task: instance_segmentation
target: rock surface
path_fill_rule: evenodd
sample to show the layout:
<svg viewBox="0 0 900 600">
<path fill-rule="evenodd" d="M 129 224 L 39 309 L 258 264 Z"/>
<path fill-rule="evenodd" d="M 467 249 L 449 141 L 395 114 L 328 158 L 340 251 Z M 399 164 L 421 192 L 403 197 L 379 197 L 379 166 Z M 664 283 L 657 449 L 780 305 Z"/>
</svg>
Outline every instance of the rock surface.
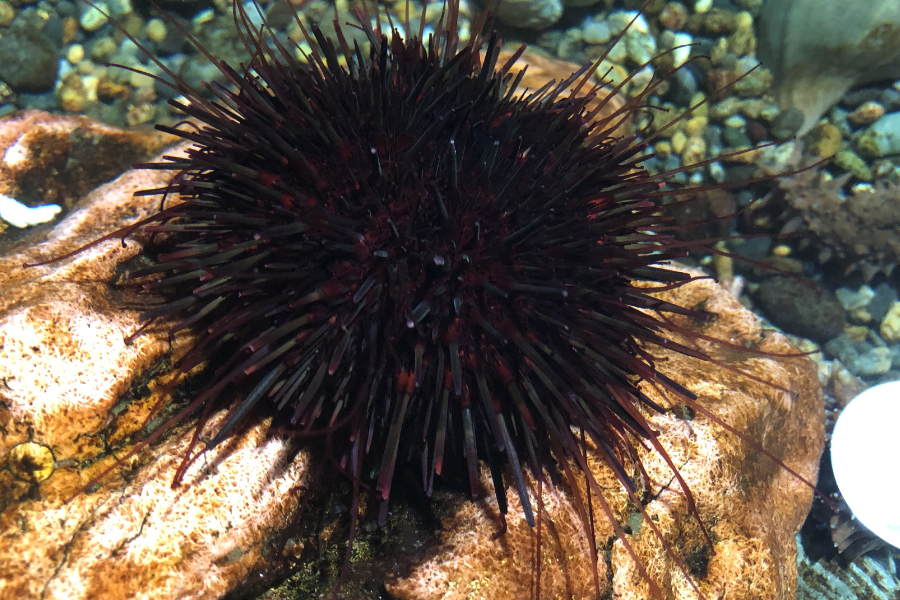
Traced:
<svg viewBox="0 0 900 600">
<path fill-rule="evenodd" d="M 655 453 L 641 453 L 652 482 L 645 510 L 689 569 L 704 597 L 737 600 L 793 600 L 797 584 L 797 551 L 794 538 L 808 512 L 813 491 L 755 448 L 698 412 L 690 422 L 674 415 L 654 416 L 661 440 L 694 494 L 700 515 L 715 543 L 711 553 L 695 521 L 688 516 L 685 500 L 667 465 Z M 714 357 L 769 383 L 757 382 L 725 368 L 664 351 L 663 371 L 698 395 L 698 403 L 809 480 L 814 482 L 824 442 L 823 403 L 814 365 L 806 358 L 767 358 L 726 350 L 713 350 Z M 388 591 L 405 600 L 482 598 L 498 600 L 533 597 L 536 533 L 523 521 L 515 493 L 510 489 L 509 532 L 493 540 L 500 518 L 492 501 L 469 503 L 446 497 L 438 504 L 437 514 L 444 528 L 439 543 L 411 556 L 407 564 L 387 580 Z M 541 544 L 541 598 L 594 598 L 590 552 L 572 489 L 543 485 L 544 525 Z M 777 354 L 793 351 L 781 334 L 762 333 L 758 319 L 721 288 L 710 281 L 699 281 L 664 296 L 683 306 L 701 306 L 715 316 L 701 326 L 701 333 Z M 634 510 L 611 471 L 597 460 L 590 466 L 619 522 L 638 531 L 626 539 L 667 599 L 697 598 L 681 569 L 645 522 L 639 529 L 634 524 Z M 653 597 L 647 581 L 630 557 L 623 540 L 619 540 L 594 498 L 594 528 L 600 556 L 598 567 L 601 597 L 638 600 Z M 491 498 L 489 477 L 483 473 L 484 498 Z M 645 390 L 655 401 L 670 405 L 648 386 Z"/>
</svg>

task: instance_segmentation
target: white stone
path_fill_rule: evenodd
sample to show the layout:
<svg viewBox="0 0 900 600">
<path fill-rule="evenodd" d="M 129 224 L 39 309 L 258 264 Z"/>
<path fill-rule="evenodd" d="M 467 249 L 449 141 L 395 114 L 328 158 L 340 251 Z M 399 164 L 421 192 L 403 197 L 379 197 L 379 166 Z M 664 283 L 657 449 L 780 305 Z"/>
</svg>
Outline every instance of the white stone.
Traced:
<svg viewBox="0 0 900 600">
<path fill-rule="evenodd" d="M 672 53 L 674 67 L 678 67 L 684 64 L 689 59 L 692 47 L 689 45 L 693 43 L 693 38 L 689 33 L 679 32 L 674 35 L 672 48 L 673 46 L 674 49 Z"/>
<path fill-rule="evenodd" d="M 831 442 L 831 460 L 836 481 L 843 497 L 857 518 L 874 533 L 890 544 L 900 547 L 900 512 L 896 507 L 896 500 L 900 495 L 900 479 L 892 465 L 897 454 L 896 432 L 900 418 L 900 382 L 895 381 L 874 386 L 853 399 L 842 412 L 835 426 Z"/>
<path fill-rule="evenodd" d="M 100 1 L 91 5 L 82 15 L 80 21 L 81 27 L 88 32 L 94 32 L 106 25 L 109 19 L 110 7 L 104 2 Z"/>
<path fill-rule="evenodd" d="M 697 13 L 704 13 L 708 12 L 711 8 L 714 0 L 695 0 L 694 5 L 694 11 Z"/>
<path fill-rule="evenodd" d="M 892 112 L 884 115 L 872 124 L 865 135 L 874 145 L 873 150 L 877 148 L 877 156 L 885 156 L 900 152 L 900 112 Z"/>
<path fill-rule="evenodd" d="M 875 295 L 874 289 L 866 285 L 862 285 L 857 291 L 845 287 L 841 287 L 836 290 L 835 294 L 838 300 L 847 311 L 852 311 L 857 309 L 866 307 Z"/>
<path fill-rule="evenodd" d="M 57 205 L 45 205 L 34 207 L 29 207 L 12 198 L 0 194 L 0 218 L 11 225 L 18 228 L 25 228 L 34 225 L 51 221 L 61 211 L 61 207 Z"/>
<path fill-rule="evenodd" d="M 607 42 L 611 37 L 610 27 L 604 22 L 590 21 L 584 25 L 582 32 L 583 40 L 589 44 L 599 44 Z"/>
</svg>

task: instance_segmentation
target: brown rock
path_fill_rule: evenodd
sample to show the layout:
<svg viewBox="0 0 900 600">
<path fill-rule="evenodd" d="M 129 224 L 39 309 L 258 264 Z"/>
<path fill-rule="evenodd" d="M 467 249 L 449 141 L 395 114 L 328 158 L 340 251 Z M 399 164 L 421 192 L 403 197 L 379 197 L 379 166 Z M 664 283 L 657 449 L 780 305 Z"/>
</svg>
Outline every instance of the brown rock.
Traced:
<svg viewBox="0 0 900 600">
<path fill-rule="evenodd" d="M 641 451 L 653 487 L 645 492 L 646 512 L 692 573 L 693 580 L 707 598 L 760 600 L 793 598 L 796 585 L 796 534 L 810 506 L 813 491 L 746 441 L 733 435 L 698 411 L 690 422 L 671 414 L 653 417 L 662 442 L 693 493 L 701 517 L 713 536 L 715 553 L 710 552 L 696 523 L 688 514 L 685 499 L 668 466 L 654 453 Z M 678 354 L 659 351 L 664 372 L 696 393 L 699 404 L 809 480 L 814 481 L 824 441 L 822 396 L 814 365 L 806 358 L 766 358 L 720 349 L 701 341 L 703 348 L 728 365 L 769 383 L 758 382 L 727 369 Z M 536 536 L 521 517 L 515 492 L 510 491 L 509 532 L 493 540 L 499 518 L 494 502 L 466 503 L 446 498 L 437 506 L 444 529 L 440 543 L 416 554 L 386 582 L 391 593 L 406 600 L 482 598 L 497 600 L 531 597 L 534 582 Z M 544 484 L 540 598 L 594 598 L 589 546 L 571 489 Z M 700 328 L 703 334 L 775 353 L 792 352 L 792 347 L 780 333 L 762 334 L 758 319 L 740 306 L 732 296 L 710 281 L 699 281 L 662 296 L 683 306 L 702 306 L 714 316 Z M 636 531 L 625 538 L 667 598 L 695 598 L 695 592 L 646 520 L 638 527 L 635 512 L 611 471 L 596 459 L 590 466 L 618 521 Z M 653 597 L 645 576 L 631 559 L 624 541 L 617 538 L 595 497 L 594 526 L 600 557 L 598 568 L 602 596 L 612 593 L 616 598 L 645 599 Z M 483 472 L 484 498 L 491 498 L 489 476 Z M 644 389 L 655 401 L 671 405 L 648 386 Z"/>
<path fill-rule="evenodd" d="M 133 197 L 134 191 L 161 186 L 173 173 L 155 171 L 131 171 L 79 200 L 74 210 L 48 233 L 45 244 L 32 237 L 22 251 L 0 258 L 0 463 L 6 467 L 0 474 L 0 597 L 28 599 L 217 598 L 249 579 L 264 581 L 273 574 L 272 530 L 288 522 L 299 501 L 308 457 L 279 436 L 267 437 L 266 423 L 259 423 L 202 456 L 188 470 L 180 488 L 171 487 L 192 432 L 190 426 L 176 428 L 159 441 L 116 466 L 117 460 L 135 448 L 133 437 L 158 401 L 168 402 L 164 377 L 155 377 L 157 371 L 176 357 L 186 340 L 177 338 L 171 345 L 162 331 L 150 331 L 129 344 L 124 340 L 140 325 L 139 310 L 112 300 L 108 284 L 120 262 L 138 254 L 140 243 L 111 240 L 52 265 L 23 269 L 23 264 L 57 257 L 157 209 L 159 197 Z M 41 129 L 40 139 L 64 137 L 83 126 L 106 147 L 114 146 L 123 133 L 79 119 L 27 113 L 0 123 L 0 157 L 33 132 Z M 88 493 L 78 491 L 111 465 L 116 467 Z M 29 176 L 29 159 L 14 167 L 21 177 Z"/>
</svg>

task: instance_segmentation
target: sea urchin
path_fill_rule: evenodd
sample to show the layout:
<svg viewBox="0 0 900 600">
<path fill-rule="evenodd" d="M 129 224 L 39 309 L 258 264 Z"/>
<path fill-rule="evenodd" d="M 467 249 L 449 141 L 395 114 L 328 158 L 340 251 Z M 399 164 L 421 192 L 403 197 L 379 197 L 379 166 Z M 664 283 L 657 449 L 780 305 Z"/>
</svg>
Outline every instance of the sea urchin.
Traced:
<svg viewBox="0 0 900 600">
<path fill-rule="evenodd" d="M 664 333 L 676 329 L 666 314 L 703 315 L 656 298 L 652 293 L 686 284 L 692 276 L 664 265 L 686 254 L 659 208 L 667 175 L 653 176 L 642 167 L 647 142 L 615 131 L 643 103 L 643 94 L 600 118 L 600 112 L 613 96 L 588 83 L 596 65 L 584 67 L 565 81 L 530 92 L 518 88 L 524 72 L 512 69 L 523 49 L 501 62 L 499 39 L 476 34 L 463 46 L 458 38 L 458 2 L 449 0 L 434 34 L 395 29 L 382 34 L 380 9 L 358 15 L 369 48 L 349 44 L 338 22 L 336 41 L 300 24 L 312 50 L 304 61 L 252 22 L 240 4 L 233 5 L 252 60 L 240 69 L 215 62 L 232 86 L 206 85 L 212 100 L 171 76 L 186 100 L 171 102 L 189 118 L 178 127 L 157 127 L 194 144 L 185 155 L 141 167 L 178 171 L 168 186 L 143 192 L 178 196 L 154 215 L 94 242 L 149 233 L 159 254 L 157 264 L 127 275 L 146 295 L 163 300 L 142 315 L 148 325 L 161 322 L 171 335 L 192 327 L 197 339 L 177 364 L 180 377 L 208 360 L 214 373 L 179 418 L 199 410 L 201 418 L 180 474 L 195 456 L 225 440 L 251 411 L 267 406 L 278 411 L 280 427 L 327 439 L 330 454 L 354 484 L 354 508 L 362 486 L 373 485 L 383 519 L 398 463 L 421 461 L 421 485 L 430 494 L 435 474 L 460 474 L 474 497 L 479 491 L 479 457 L 490 465 L 501 514 L 507 511 L 504 478 L 513 481 L 529 524 L 536 524 L 524 472 L 540 482 L 545 469 L 575 463 L 585 471 L 595 497 L 606 506 L 587 469 L 586 439 L 632 493 L 637 488 L 627 464 L 638 463 L 634 442 L 642 441 L 667 458 L 645 414 L 667 410 L 640 391 L 644 384 L 687 398 L 692 394 L 657 370 L 654 345 L 713 362 L 702 350 L 673 342 Z M 228 406 L 231 414 L 221 429 L 204 431 L 209 415 Z"/>
</svg>

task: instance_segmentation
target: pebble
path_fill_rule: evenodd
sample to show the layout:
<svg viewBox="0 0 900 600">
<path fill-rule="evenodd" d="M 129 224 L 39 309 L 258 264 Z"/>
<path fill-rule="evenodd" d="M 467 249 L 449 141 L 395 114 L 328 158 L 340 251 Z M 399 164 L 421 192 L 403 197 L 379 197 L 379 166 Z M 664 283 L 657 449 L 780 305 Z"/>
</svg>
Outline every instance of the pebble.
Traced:
<svg viewBox="0 0 900 600">
<path fill-rule="evenodd" d="M 78 20 L 74 17 L 70 16 L 63 19 L 62 24 L 62 45 L 67 45 L 73 43 L 79 32 L 79 25 Z"/>
<path fill-rule="evenodd" d="M 672 53 L 673 64 L 673 68 L 677 68 L 686 63 L 690 56 L 692 49 L 693 38 L 689 33 L 679 32 L 674 37 L 672 47 L 674 49 Z M 685 70 L 679 70 L 678 74 L 691 72 Z"/>
<path fill-rule="evenodd" d="M 688 137 L 681 131 L 677 131 L 672 135 L 671 140 L 672 148 L 675 153 L 680 155 L 683 151 L 685 147 Z"/>
<path fill-rule="evenodd" d="M 51 40 L 37 28 L 27 24 L 21 27 L 13 28 L 0 37 L 0 79 L 10 86 L 13 91 L 19 93 L 38 94 L 52 90 L 56 81 L 59 67 L 58 50 Z"/>
<path fill-rule="evenodd" d="M 794 137 L 802 126 L 805 118 L 803 112 L 796 108 L 792 108 L 779 113 L 777 117 L 773 120 L 770 132 L 772 136 L 775 140 L 786 140 Z"/>
<path fill-rule="evenodd" d="M 80 19 L 80 25 L 85 31 L 92 32 L 97 31 L 108 23 L 108 17 L 105 15 L 110 13 L 110 9 L 107 3 L 99 1 L 87 9 L 82 15 Z"/>
<path fill-rule="evenodd" d="M 694 5 L 694 11 L 700 14 L 708 12 L 712 8 L 713 0 L 695 0 Z"/>
<path fill-rule="evenodd" d="M 849 312 L 853 311 L 857 309 L 866 307 L 875 295 L 875 291 L 867 285 L 862 285 L 855 291 L 850 288 L 845 287 L 841 287 L 835 290 L 835 295 L 845 310 Z"/>
<path fill-rule="evenodd" d="M 754 54 L 756 50 L 756 39 L 754 31 L 754 24 L 752 15 L 745 11 L 738 13 L 735 19 L 735 31 L 728 38 L 728 46 L 729 50 L 739 57 Z"/>
<path fill-rule="evenodd" d="M 133 6 L 131 0 L 107 0 L 110 14 L 117 18 L 129 15 L 133 12 Z"/>
<path fill-rule="evenodd" d="M 871 100 L 863 103 L 847 116 L 848 120 L 852 123 L 859 126 L 868 126 L 875 122 L 885 114 L 885 108 L 879 103 Z"/>
<path fill-rule="evenodd" d="M 15 8 L 8 2 L 4 0 L 0 0 L 0 27 L 8 27 L 12 22 L 16 15 Z"/>
<path fill-rule="evenodd" d="M 699 137 L 688 137 L 680 154 L 683 166 L 692 166 L 704 160 L 706 156 L 706 143 L 704 139 Z"/>
<path fill-rule="evenodd" d="M 734 89 L 737 94 L 742 97 L 760 97 L 770 88 L 773 80 L 773 75 L 766 67 L 758 66 L 760 64 L 757 59 L 750 57 L 744 57 L 737 60 L 735 71 L 735 76 L 739 77 L 744 76 L 734 83 Z"/>
<path fill-rule="evenodd" d="M 849 150 L 838 151 L 834 156 L 834 163 L 840 168 L 851 173 L 857 178 L 863 181 L 870 181 L 874 178 L 871 169 L 859 155 Z"/>
<path fill-rule="evenodd" d="M 154 42 L 159 43 L 165 40 L 167 36 L 167 29 L 164 21 L 158 18 L 154 18 L 147 23 L 146 30 L 147 37 Z"/>
<path fill-rule="evenodd" d="M 688 16 L 688 11 L 683 3 L 674 1 L 666 4 L 660 13 L 658 19 L 661 25 L 669 30 L 678 31 L 684 28 L 687 22 Z"/>
<path fill-rule="evenodd" d="M 114 39 L 110 37 L 105 37 L 96 42 L 91 49 L 91 58 L 98 63 L 106 63 L 115 54 L 118 49 L 118 47 Z"/>
<path fill-rule="evenodd" d="M 72 44 L 68 49 L 66 53 L 66 60 L 73 65 L 76 65 L 84 59 L 85 53 L 84 47 L 80 44 Z"/>
<path fill-rule="evenodd" d="M 890 349 L 885 347 L 877 347 L 860 354 L 856 362 L 856 369 L 858 374 L 870 376 L 882 374 L 888 372 L 891 367 L 892 358 Z"/>
<path fill-rule="evenodd" d="M 829 158 L 835 155 L 841 147 L 842 137 L 839 129 L 830 123 L 820 123 L 813 129 L 807 137 L 807 141 L 806 150 L 812 154 L 824 158 Z"/>
<path fill-rule="evenodd" d="M 887 312 L 880 324 L 879 331 L 882 338 L 889 343 L 896 343 L 900 342 L 900 301 L 894 300 L 889 307 Z"/>
<path fill-rule="evenodd" d="M 896 290 L 886 283 L 882 283 L 874 288 L 875 294 L 871 301 L 867 304 L 866 309 L 874 320 L 880 322 L 885 318 L 890 308 L 898 298 L 898 294 Z"/>
<path fill-rule="evenodd" d="M 857 147 L 861 153 L 871 157 L 881 157 L 893 154 L 900 153 L 900 112 L 886 113 L 873 123 L 857 140 Z"/>
<path fill-rule="evenodd" d="M 704 133 L 708 124 L 708 119 L 705 117 L 693 117 L 684 124 L 683 130 L 688 137 L 701 137 Z"/>
</svg>

